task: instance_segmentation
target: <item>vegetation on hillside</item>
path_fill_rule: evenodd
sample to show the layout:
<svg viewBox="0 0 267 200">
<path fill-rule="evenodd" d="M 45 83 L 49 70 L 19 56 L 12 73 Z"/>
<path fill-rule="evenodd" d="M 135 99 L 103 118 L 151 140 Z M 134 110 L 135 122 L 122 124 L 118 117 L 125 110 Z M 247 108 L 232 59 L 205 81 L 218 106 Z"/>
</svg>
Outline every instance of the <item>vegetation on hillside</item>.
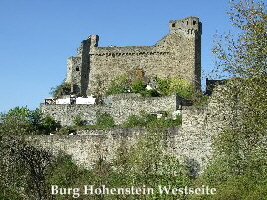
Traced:
<svg viewBox="0 0 267 200">
<path fill-rule="evenodd" d="M 169 195 L 166 194 L 160 195 L 158 189 L 158 185 L 170 185 L 177 188 L 182 187 L 191 186 L 194 177 L 189 177 L 189 170 L 187 165 L 182 165 L 175 157 L 164 154 L 164 147 L 162 143 L 164 136 L 161 132 L 155 129 L 151 129 L 147 135 L 140 136 L 136 144 L 132 146 L 122 142 L 116 152 L 117 156 L 110 162 L 103 161 L 103 155 L 99 154 L 99 157 L 91 170 L 82 169 L 72 162 L 71 156 L 60 153 L 56 156 L 52 156 L 50 153 L 43 149 L 34 147 L 25 142 L 22 138 L 6 137 L 1 141 L 1 165 L 0 172 L 1 176 L 0 185 L 1 190 L 0 199 L 48 199 L 56 199 L 60 200 L 77 198 L 86 200 L 97 199 L 143 199 L 151 199 L 159 198 L 170 199 Z M 79 194 L 51 195 L 51 185 L 57 185 L 62 188 L 82 188 L 86 185 L 94 185 L 95 188 L 105 185 L 110 188 L 143 187 L 155 189 L 154 195 L 83 195 L 81 191 Z M 184 195 L 179 195 L 179 199 L 186 199 Z M 0 131 L 2 137 L 4 133 Z"/>
<path fill-rule="evenodd" d="M 267 186 L 266 182 L 267 178 L 266 172 L 267 168 L 267 151 L 266 147 L 267 129 L 267 100 L 266 96 L 267 74 L 266 68 L 267 64 L 267 8 L 263 1 L 240 0 L 236 1 L 231 1 L 232 8 L 229 13 L 233 25 L 240 33 L 235 37 L 228 35 L 224 38 L 219 36 L 214 47 L 214 52 L 217 56 L 217 72 L 226 72 L 231 78 L 226 87 L 229 88 L 222 94 L 226 97 L 222 99 L 220 103 L 227 104 L 232 103 L 232 109 L 237 111 L 236 118 L 232 120 L 233 125 L 230 126 L 215 138 L 214 147 L 215 153 L 213 161 L 199 180 L 200 184 L 208 184 L 217 188 L 218 192 L 214 198 L 205 198 L 209 199 L 266 199 L 267 195 Z M 236 100 L 229 103 L 229 99 Z"/>
<path fill-rule="evenodd" d="M 112 128 L 126 128 L 137 127 L 156 128 L 154 127 L 160 128 L 176 126 L 180 126 L 182 123 L 182 117 L 181 115 L 177 115 L 176 114 L 175 119 L 167 113 L 162 113 L 162 117 L 158 119 L 156 114 L 150 114 L 143 111 L 138 115 L 132 115 L 128 116 L 126 120 L 121 124 L 117 124 L 116 126 L 115 122 L 113 118 L 110 114 L 106 113 L 100 113 L 102 112 L 97 113 L 97 116 L 96 123 L 92 125 L 84 125 L 83 121 L 80 116 L 76 116 L 76 117 L 73 121 L 73 126 L 70 127 L 74 130 L 104 130 Z"/>
<path fill-rule="evenodd" d="M 73 199 L 73 195 L 51 195 L 51 185 L 58 185 L 61 187 L 70 188 L 77 187 L 82 188 L 84 185 L 93 184 L 97 187 L 104 184 L 110 187 L 119 187 L 132 186 L 141 187 L 144 185 L 157 188 L 157 184 L 165 184 L 169 183 L 177 187 L 190 185 L 192 177 L 190 177 L 186 166 L 180 164 L 176 158 L 162 154 L 163 148 L 160 142 L 163 138 L 164 131 L 157 128 L 176 124 L 167 120 L 157 120 L 154 116 L 144 113 L 133 121 L 130 116 L 126 123 L 122 127 L 141 126 L 146 126 L 150 129 L 150 133 L 139 138 L 137 144 L 133 146 L 126 146 L 122 143 L 120 147 L 117 151 L 117 157 L 110 163 L 105 162 L 99 154 L 99 159 L 91 170 L 87 170 L 80 168 L 72 161 L 70 156 L 62 154 L 53 155 L 46 150 L 39 147 L 37 148 L 27 141 L 29 134 L 47 134 L 59 128 L 57 123 L 48 116 L 43 116 L 40 110 L 29 111 L 29 109 L 16 107 L 5 114 L 1 114 L 0 133 L 1 140 L 0 145 L 1 150 L 0 171 L 1 178 L 0 185 L 1 190 L 0 199 L 7 199 Z M 96 125 L 103 129 L 114 126 L 114 121 L 111 116 L 106 113 L 99 113 Z M 115 199 L 118 197 L 110 195 L 106 197 L 95 195 L 91 196 L 82 196 L 78 199 Z M 120 199 L 136 199 L 136 196 L 129 195 L 120 197 Z M 154 197 L 141 196 L 140 199 L 153 199 Z M 76 126 L 82 126 L 79 122 L 79 118 L 75 119 Z"/>
<path fill-rule="evenodd" d="M 172 116 L 168 116 L 168 113 L 162 113 L 161 116 L 162 114 L 161 118 L 158 119 L 156 115 L 149 114 L 145 112 L 141 112 L 139 116 L 135 115 L 130 115 L 127 119 L 122 125 L 122 127 L 133 127 L 140 126 L 150 128 L 160 128 L 176 126 L 180 126 L 182 123 L 182 119 L 181 115 L 177 115 L 175 120 L 174 118 L 173 120 Z"/>
<path fill-rule="evenodd" d="M 184 99 L 192 101 L 195 105 L 203 105 L 207 100 L 207 96 L 203 95 L 200 91 L 196 90 L 194 86 L 189 81 L 179 78 L 180 77 L 166 79 L 156 78 L 155 83 L 155 88 L 149 90 L 146 88 L 147 84 L 142 80 L 138 79 L 136 80 L 132 80 L 128 77 L 126 75 L 122 75 L 114 78 L 111 83 L 106 92 L 106 96 L 107 95 L 122 93 L 135 93 L 140 94 L 144 97 L 151 97 L 168 96 L 176 93 Z"/>
</svg>

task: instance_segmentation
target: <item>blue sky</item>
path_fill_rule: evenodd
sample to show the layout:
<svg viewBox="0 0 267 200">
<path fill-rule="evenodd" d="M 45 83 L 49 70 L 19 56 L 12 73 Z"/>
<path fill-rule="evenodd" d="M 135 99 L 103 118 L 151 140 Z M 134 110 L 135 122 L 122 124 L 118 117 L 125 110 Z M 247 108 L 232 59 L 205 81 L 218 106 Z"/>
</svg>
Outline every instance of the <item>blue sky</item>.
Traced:
<svg viewBox="0 0 267 200">
<path fill-rule="evenodd" d="M 114 45 L 119 46 L 141 46 L 152 45 L 163 37 L 168 31 L 168 21 L 181 19 L 190 16 L 198 16 L 203 24 L 202 43 L 202 69 L 207 72 L 212 68 L 214 58 L 211 52 L 213 36 L 216 32 L 223 33 L 231 28 L 229 19 L 226 13 L 229 5 L 227 0 L 213 1 L 215 0 L 0 0 L 0 64 L 0 87 L 1 91 L 0 100 L 0 112 L 4 112 L 16 106 L 27 106 L 31 109 L 35 109 L 45 98 L 50 96 L 50 88 L 60 84 L 65 77 L 66 71 L 66 63 L 68 56 L 76 56 L 76 50 L 82 40 L 86 39 L 88 35 L 98 34 L 100 38 L 99 45 L 104 46 Z"/>
</svg>

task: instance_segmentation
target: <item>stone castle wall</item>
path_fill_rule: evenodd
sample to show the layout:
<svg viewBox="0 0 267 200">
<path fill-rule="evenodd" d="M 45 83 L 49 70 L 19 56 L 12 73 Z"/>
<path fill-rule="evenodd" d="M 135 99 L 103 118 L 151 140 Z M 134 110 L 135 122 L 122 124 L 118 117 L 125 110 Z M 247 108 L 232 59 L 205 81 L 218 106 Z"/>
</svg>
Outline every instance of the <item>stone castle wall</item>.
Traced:
<svg viewBox="0 0 267 200">
<path fill-rule="evenodd" d="M 73 160 L 79 165 L 90 169 L 96 161 L 100 158 L 110 162 L 116 158 L 118 148 L 122 145 L 129 147 L 136 144 L 137 140 L 142 136 L 148 133 L 145 128 L 137 127 L 133 128 L 120 128 L 107 130 L 105 131 L 100 130 L 82 131 L 77 133 L 80 135 L 64 135 L 32 136 L 29 138 L 34 144 L 39 145 L 56 153 L 60 151 L 63 151 L 68 154 L 72 155 Z M 196 113 L 194 108 L 186 108 L 182 111 L 183 119 L 183 125 L 180 127 L 170 127 L 163 132 L 164 136 L 162 141 L 165 153 L 175 156 L 184 162 L 189 163 L 193 166 L 193 173 L 200 173 L 207 164 L 212 155 L 211 142 L 212 144 L 212 135 L 206 132 L 205 126 L 203 126 L 203 120 L 208 112 L 207 109 L 200 109 L 196 108 L 197 112 Z M 188 129 L 188 124 L 192 124 L 197 125 Z"/>
<path fill-rule="evenodd" d="M 181 111 L 182 119 L 182 126 L 169 128 L 163 132 L 164 136 L 164 144 L 165 152 L 169 154 L 174 155 L 181 160 L 192 164 L 195 172 L 201 172 L 212 157 L 212 145 L 213 137 L 220 133 L 226 127 L 232 127 L 231 123 L 235 121 L 233 110 L 225 102 L 220 100 L 220 93 L 217 92 L 210 100 L 208 106 L 199 107 L 191 106 L 183 106 Z M 56 136 L 58 135 L 38 136 L 33 136 L 29 139 L 42 146 L 55 152 L 62 150 L 72 155 L 74 160 L 81 165 L 90 168 L 100 157 L 108 161 L 112 161 L 116 157 L 116 153 L 121 144 L 128 146 L 134 145 L 141 135 L 147 134 L 147 130 L 139 127 L 124 129 L 112 129 L 104 131 L 96 130 L 79 132 L 78 135 Z M 114 109 L 113 117 L 119 122 L 123 121 L 127 115 L 134 114 L 143 109 L 141 106 L 145 106 L 149 111 L 177 109 L 177 105 L 180 105 L 175 95 L 169 97 L 159 98 L 150 98 L 141 100 L 140 96 L 133 94 L 121 94 L 111 96 L 107 99 L 105 108 L 97 106 L 93 109 L 93 105 L 81 105 L 74 109 L 76 105 L 63 105 L 59 108 L 61 105 L 49 105 L 45 106 L 52 114 L 53 106 L 57 106 L 60 111 L 58 116 L 74 112 L 86 113 L 85 110 L 91 108 L 92 113 L 99 109 L 105 110 Z M 88 116 L 93 116 L 88 111 Z M 70 106 L 74 110 L 68 110 Z M 115 113 L 123 115 L 116 116 Z M 65 119 L 70 121 L 73 119 Z"/>
<path fill-rule="evenodd" d="M 89 124 L 94 124 L 96 121 L 96 117 L 98 112 L 103 113 L 105 112 L 110 114 L 113 118 L 116 124 L 120 124 L 124 122 L 130 115 L 140 115 L 140 111 L 144 111 L 148 113 L 156 113 L 160 111 L 165 111 L 171 113 L 177 110 L 178 103 L 177 96 L 175 95 L 163 97 L 156 97 L 148 98 L 142 97 L 137 94 L 126 93 L 124 94 L 117 94 L 108 96 L 105 100 L 105 105 L 84 105 L 76 104 L 72 105 L 68 104 L 53 104 L 49 105 L 41 104 L 41 111 L 46 114 L 52 116 L 55 120 L 60 122 L 63 126 L 67 125 L 71 125 L 74 119 L 79 116 Z"/>
<path fill-rule="evenodd" d="M 90 94 L 94 94 L 105 91 L 111 80 L 118 76 L 127 74 L 130 77 L 134 77 L 136 70 L 142 70 L 145 77 L 152 78 L 156 76 L 161 78 L 178 77 L 185 79 L 193 83 L 196 87 L 200 89 L 201 63 L 201 40 L 202 26 L 197 17 L 190 17 L 182 20 L 171 20 L 169 23 L 169 33 L 153 46 L 109 47 L 98 47 L 98 43 L 99 37 L 96 35 L 89 36 L 87 40 L 84 40 L 79 48 L 76 56 L 68 59 L 66 82 L 73 84 L 73 93 Z"/>
<path fill-rule="evenodd" d="M 74 119 L 78 116 L 79 116 L 89 124 L 94 124 L 96 121 L 96 113 L 100 111 L 103 113 L 109 111 L 108 107 L 103 106 L 91 105 L 81 105 L 61 104 L 54 104 L 48 105 L 42 104 L 41 107 L 41 111 L 47 115 L 51 116 L 63 126 L 72 125 Z"/>
<path fill-rule="evenodd" d="M 90 68 L 89 85 L 88 87 L 92 94 L 99 88 L 99 81 L 101 84 L 101 89 L 105 90 L 110 83 L 111 80 L 115 77 L 127 74 L 127 75 L 134 74 L 136 70 L 141 70 L 144 72 L 144 76 L 149 77 L 154 77 L 156 76 L 165 79 L 169 77 L 179 76 L 184 79 L 189 80 L 195 85 L 195 54 L 193 53 L 195 50 L 195 38 L 191 37 L 185 39 L 184 36 L 173 34 L 169 34 L 154 46 L 150 47 L 122 47 L 100 48 L 96 48 L 91 54 L 90 61 L 91 65 Z"/>
</svg>

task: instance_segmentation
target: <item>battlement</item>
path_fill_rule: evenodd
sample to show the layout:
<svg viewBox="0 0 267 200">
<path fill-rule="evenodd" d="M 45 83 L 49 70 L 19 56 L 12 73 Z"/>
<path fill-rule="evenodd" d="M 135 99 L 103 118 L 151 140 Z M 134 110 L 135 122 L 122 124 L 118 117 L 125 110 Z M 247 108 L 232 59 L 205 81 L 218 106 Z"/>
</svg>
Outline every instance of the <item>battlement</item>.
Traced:
<svg viewBox="0 0 267 200">
<path fill-rule="evenodd" d="M 180 20 L 170 20 L 169 23 L 169 29 L 170 33 L 181 33 L 189 36 L 201 35 L 202 33 L 202 24 L 199 20 L 199 18 L 195 17 L 190 17 Z"/>
</svg>

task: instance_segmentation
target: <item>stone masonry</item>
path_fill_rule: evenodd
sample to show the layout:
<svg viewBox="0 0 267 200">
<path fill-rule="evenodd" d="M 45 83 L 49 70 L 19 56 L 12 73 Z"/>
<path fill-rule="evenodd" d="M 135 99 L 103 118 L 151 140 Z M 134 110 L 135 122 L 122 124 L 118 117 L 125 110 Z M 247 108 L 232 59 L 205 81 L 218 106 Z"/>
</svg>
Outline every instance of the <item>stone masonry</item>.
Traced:
<svg viewBox="0 0 267 200">
<path fill-rule="evenodd" d="M 132 128 L 115 128 L 103 131 L 99 130 L 82 131 L 78 132 L 78 135 L 58 135 L 36 136 L 30 136 L 29 140 L 38 146 L 40 145 L 44 148 L 50 150 L 55 154 L 62 151 L 72 156 L 73 160 L 82 167 L 89 168 L 89 169 L 101 158 L 108 162 L 112 162 L 116 158 L 117 152 L 121 145 L 123 145 L 128 148 L 136 144 L 136 143 L 140 137 L 148 133 L 146 129 L 141 127 L 136 127 Z M 212 137 L 203 130 L 199 130 L 203 123 L 197 120 L 198 115 L 206 115 L 206 110 L 201 109 L 200 113 L 191 117 L 185 117 L 185 119 L 190 120 L 193 118 L 197 119 L 193 122 L 197 125 L 197 129 L 192 128 L 188 130 L 183 127 L 171 127 L 166 129 L 162 134 L 164 135 L 162 143 L 164 144 L 164 152 L 170 155 L 173 155 L 181 161 L 192 165 L 192 173 L 195 174 L 200 173 L 204 169 L 212 155 L 211 142 L 212 144 Z M 188 113 L 192 114 L 191 108 Z M 187 124 L 186 123 L 183 119 L 183 124 Z"/>
<path fill-rule="evenodd" d="M 59 122 L 64 126 L 71 125 L 74 119 L 78 116 L 88 124 L 94 124 L 96 121 L 96 117 L 98 112 L 103 113 L 105 112 L 110 114 L 113 118 L 116 124 L 120 124 L 124 122 L 130 115 L 140 115 L 140 111 L 144 111 L 148 113 L 156 113 L 162 111 L 166 112 L 171 113 L 177 110 L 179 103 L 177 95 L 168 96 L 164 97 L 153 97 L 149 98 L 141 97 L 141 95 L 132 93 L 127 93 L 123 94 L 116 94 L 108 96 L 105 100 L 106 103 L 103 105 L 99 105 L 65 104 L 53 104 L 49 105 L 41 104 L 41 111 L 46 114 L 52 116 L 55 120 Z"/>
<path fill-rule="evenodd" d="M 153 46 L 134 46 L 118 47 L 114 46 L 106 47 L 98 47 L 99 35 L 92 35 L 82 42 L 77 51 L 77 56 L 70 57 L 67 62 L 67 73 L 66 82 L 71 83 L 73 92 L 77 94 L 87 95 L 91 94 L 95 95 L 99 92 L 104 92 L 114 77 L 127 74 L 129 77 L 131 73 L 135 75 L 137 71 L 141 71 L 146 77 L 151 78 L 158 77 L 162 78 L 177 77 L 182 78 L 191 82 L 200 90 L 201 84 L 201 43 L 202 25 L 197 17 L 189 17 L 181 20 L 173 20 L 169 21 L 169 33 L 165 36 Z"/>
<path fill-rule="evenodd" d="M 211 98 L 208 106 L 199 107 L 191 106 L 183 106 L 181 111 L 182 117 L 182 126 L 178 127 L 170 127 L 163 132 L 164 136 L 165 152 L 175 156 L 181 160 L 192 164 L 193 169 L 193 173 L 201 173 L 212 157 L 212 143 L 213 137 L 220 133 L 225 127 L 230 127 L 234 116 L 229 106 L 219 100 L 220 96 L 218 92 L 215 98 Z M 138 139 L 142 135 L 147 134 L 146 128 L 136 127 L 134 128 L 115 128 L 104 131 L 100 130 L 81 131 L 76 135 L 64 135 L 30 136 L 29 140 L 55 153 L 61 150 L 71 155 L 76 163 L 84 167 L 89 168 L 100 158 L 104 159 L 109 162 L 116 158 L 117 149 L 123 144 L 129 147 L 135 144 Z M 84 116 L 92 117 L 97 109 L 109 111 L 114 110 L 112 113 L 117 122 L 122 122 L 127 115 L 133 114 L 139 111 L 133 108 L 144 109 L 140 106 L 146 106 L 151 105 L 148 111 L 155 111 L 160 110 L 160 105 L 165 105 L 164 110 L 176 110 L 179 104 L 175 95 L 169 97 L 148 99 L 132 94 L 121 94 L 112 96 L 108 100 L 105 108 L 93 105 L 44 105 L 43 109 L 48 109 L 54 117 L 65 116 L 64 124 L 72 120 L 71 114 L 84 113 Z"/>
<path fill-rule="evenodd" d="M 178 127 L 171 127 L 162 132 L 164 148 L 165 153 L 176 156 L 180 160 L 184 162 L 189 162 L 192 166 L 192 173 L 201 173 L 212 157 L 212 145 L 213 136 L 217 135 L 220 131 L 218 126 L 228 126 L 228 120 L 222 121 L 222 117 L 229 114 L 224 113 L 222 109 L 217 110 L 212 106 L 203 107 L 185 106 L 182 110 L 182 126 Z M 123 144 L 129 147 L 135 144 L 140 137 L 141 136 L 147 134 L 147 129 L 140 127 L 135 127 L 133 128 L 115 128 L 103 131 L 104 130 L 95 130 L 79 131 L 77 135 L 58 135 L 36 136 L 30 136 L 29 139 L 30 140 L 37 145 L 41 145 L 43 148 L 48 149 L 55 153 L 62 151 L 68 154 L 72 155 L 73 160 L 78 164 L 86 168 L 91 168 L 99 158 L 103 159 L 109 162 L 116 158 L 118 148 Z"/>
</svg>

